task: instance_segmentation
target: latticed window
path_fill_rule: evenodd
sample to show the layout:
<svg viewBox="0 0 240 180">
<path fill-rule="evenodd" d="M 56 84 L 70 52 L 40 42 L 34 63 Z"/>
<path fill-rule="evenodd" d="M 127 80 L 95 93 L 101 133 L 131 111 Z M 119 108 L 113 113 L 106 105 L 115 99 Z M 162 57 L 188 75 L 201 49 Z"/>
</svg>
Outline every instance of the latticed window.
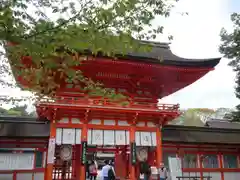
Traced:
<svg viewBox="0 0 240 180">
<path fill-rule="evenodd" d="M 195 154 L 186 154 L 185 156 L 184 154 L 183 161 L 183 165 L 182 163 L 183 167 L 184 168 L 197 168 L 198 167 L 197 160 L 197 155 Z"/>
<path fill-rule="evenodd" d="M 210 155 L 203 155 L 202 158 L 202 163 L 204 168 L 219 168 L 218 158 L 217 155 L 212 155 L 212 154 Z"/>
<path fill-rule="evenodd" d="M 41 152 L 37 151 L 36 153 L 35 151 L 35 167 L 38 168 L 42 168 L 43 166 L 43 152 Z"/>
<path fill-rule="evenodd" d="M 236 155 L 223 155 L 224 167 L 225 168 L 238 168 L 238 164 L 237 157 Z"/>
</svg>

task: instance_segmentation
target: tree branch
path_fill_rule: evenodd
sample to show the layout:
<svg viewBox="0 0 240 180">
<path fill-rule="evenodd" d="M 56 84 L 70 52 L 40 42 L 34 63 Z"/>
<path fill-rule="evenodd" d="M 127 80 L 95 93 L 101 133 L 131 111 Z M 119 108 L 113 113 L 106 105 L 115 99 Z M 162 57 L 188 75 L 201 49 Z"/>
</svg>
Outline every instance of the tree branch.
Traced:
<svg viewBox="0 0 240 180">
<path fill-rule="evenodd" d="M 45 30 L 38 32 L 34 33 L 24 37 L 25 36 L 21 37 L 24 38 L 26 40 L 30 38 L 35 37 L 35 36 L 43 34 L 47 32 L 56 30 L 66 25 L 77 18 L 81 13 L 83 9 L 83 7 L 87 5 L 90 1 L 88 1 L 84 4 L 82 4 L 81 9 L 77 14 L 67 20 L 62 23 L 61 23 L 58 25 L 54 27 L 45 29 Z"/>
</svg>

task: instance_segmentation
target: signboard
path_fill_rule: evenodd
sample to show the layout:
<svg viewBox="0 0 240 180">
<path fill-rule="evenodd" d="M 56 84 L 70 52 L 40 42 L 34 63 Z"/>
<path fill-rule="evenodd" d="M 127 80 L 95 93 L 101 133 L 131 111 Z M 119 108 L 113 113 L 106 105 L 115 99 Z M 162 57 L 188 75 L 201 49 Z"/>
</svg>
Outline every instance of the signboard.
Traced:
<svg viewBox="0 0 240 180">
<path fill-rule="evenodd" d="M 84 141 L 80 144 L 82 144 L 82 157 L 81 161 L 82 165 L 85 165 L 87 161 L 87 154 L 86 156 L 87 150 L 87 143 L 88 142 Z"/>
<path fill-rule="evenodd" d="M 131 161 L 132 165 L 135 165 L 136 163 L 136 143 L 135 142 L 131 142 L 131 155 L 130 153 L 131 157 Z"/>
<path fill-rule="evenodd" d="M 53 164 L 54 162 L 55 148 L 55 144 L 56 142 L 55 138 L 50 138 L 49 141 L 48 149 L 47 164 Z"/>
</svg>

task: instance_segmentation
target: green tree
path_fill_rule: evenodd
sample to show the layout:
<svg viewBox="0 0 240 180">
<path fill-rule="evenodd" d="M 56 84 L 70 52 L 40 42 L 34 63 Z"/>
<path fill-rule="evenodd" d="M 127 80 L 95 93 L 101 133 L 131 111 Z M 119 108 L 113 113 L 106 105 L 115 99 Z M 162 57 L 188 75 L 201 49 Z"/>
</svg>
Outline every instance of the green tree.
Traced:
<svg viewBox="0 0 240 180">
<path fill-rule="evenodd" d="M 231 15 L 231 19 L 233 23 L 234 27 L 234 28 L 233 32 L 228 32 L 224 29 L 222 29 L 221 33 L 221 37 L 222 43 L 219 49 L 222 54 L 227 58 L 230 59 L 229 65 L 231 66 L 236 73 L 236 79 L 235 81 L 236 85 L 235 90 L 235 94 L 238 99 L 240 99 L 240 14 L 234 13 Z M 232 121 L 240 121 L 240 104 L 236 106 L 236 111 L 234 111 L 231 113 L 232 117 Z"/>
<path fill-rule="evenodd" d="M 4 54 L 11 67 L 10 74 L 12 73 L 16 76 L 21 76 L 38 95 L 42 95 L 53 96 L 60 85 L 61 79 L 67 79 L 68 82 L 82 84 L 81 90 L 90 92 L 92 94 L 115 98 L 124 98 L 120 95 L 116 96 L 115 92 L 106 88 L 101 84 L 92 81 L 90 77 L 84 76 L 81 71 L 76 71 L 72 68 L 79 65 L 82 62 L 101 53 L 106 56 L 115 57 L 116 54 L 124 54 L 130 51 L 148 51 L 149 47 L 139 44 L 139 40 L 155 39 L 157 34 L 162 33 L 163 28 L 160 24 L 158 27 L 152 27 L 151 22 L 157 16 L 169 16 L 169 11 L 173 4 L 171 0 L 70 0 L 2 0 L 0 7 L 0 41 L 6 50 Z M 22 63 L 21 56 L 31 56 L 31 59 L 24 59 L 24 61 L 31 68 L 25 68 Z M 86 56 L 86 50 L 91 50 L 91 55 Z M 7 68 L 3 67 L 1 69 L 5 72 Z"/>
<path fill-rule="evenodd" d="M 27 105 L 22 105 L 24 106 L 16 106 L 8 110 L 8 112 L 12 112 L 11 111 L 15 112 L 19 112 L 19 115 L 22 116 L 29 116 L 29 113 L 27 111 Z"/>
<path fill-rule="evenodd" d="M 173 121 L 171 124 L 179 125 L 188 126 L 204 126 L 204 123 L 203 122 L 195 111 L 192 111 L 191 109 L 183 112 L 182 113 L 179 117 L 174 120 Z"/>
<path fill-rule="evenodd" d="M 0 116 L 6 115 L 8 111 L 5 109 L 0 107 Z"/>
<path fill-rule="evenodd" d="M 8 109 L 0 108 L 0 116 L 17 116 L 32 117 L 36 117 L 36 113 L 34 112 L 30 112 L 30 114 L 27 110 L 27 106 L 25 105 L 20 106 L 18 105 L 19 106 L 15 106 L 12 108 Z"/>
<path fill-rule="evenodd" d="M 177 125 L 190 126 L 200 126 L 200 127 L 205 125 L 205 121 L 215 113 L 215 111 L 211 109 L 203 108 L 191 108 L 193 109 L 189 109 L 181 112 L 183 113 L 177 118 L 170 123 L 171 124 Z"/>
</svg>

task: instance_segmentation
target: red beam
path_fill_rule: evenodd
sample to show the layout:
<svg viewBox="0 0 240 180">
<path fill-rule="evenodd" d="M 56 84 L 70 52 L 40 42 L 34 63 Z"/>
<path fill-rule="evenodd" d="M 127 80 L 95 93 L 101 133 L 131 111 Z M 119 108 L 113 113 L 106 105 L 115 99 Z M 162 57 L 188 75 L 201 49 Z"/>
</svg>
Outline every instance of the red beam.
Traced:
<svg viewBox="0 0 240 180">
<path fill-rule="evenodd" d="M 168 148 L 177 148 L 175 149 L 182 148 L 211 148 L 209 149 L 214 148 L 224 148 L 239 149 L 240 147 L 240 145 L 224 145 L 218 144 L 206 145 L 200 144 L 192 145 L 176 144 L 178 143 L 174 144 L 163 143 L 163 147 Z"/>
<path fill-rule="evenodd" d="M 40 172 L 44 172 L 45 170 L 45 168 L 36 168 L 38 169 L 26 170 L 0 170 L 0 174 L 4 174 L 19 173 L 25 173 Z"/>
<path fill-rule="evenodd" d="M 240 172 L 240 168 L 182 168 L 182 171 L 185 172 Z"/>
</svg>

